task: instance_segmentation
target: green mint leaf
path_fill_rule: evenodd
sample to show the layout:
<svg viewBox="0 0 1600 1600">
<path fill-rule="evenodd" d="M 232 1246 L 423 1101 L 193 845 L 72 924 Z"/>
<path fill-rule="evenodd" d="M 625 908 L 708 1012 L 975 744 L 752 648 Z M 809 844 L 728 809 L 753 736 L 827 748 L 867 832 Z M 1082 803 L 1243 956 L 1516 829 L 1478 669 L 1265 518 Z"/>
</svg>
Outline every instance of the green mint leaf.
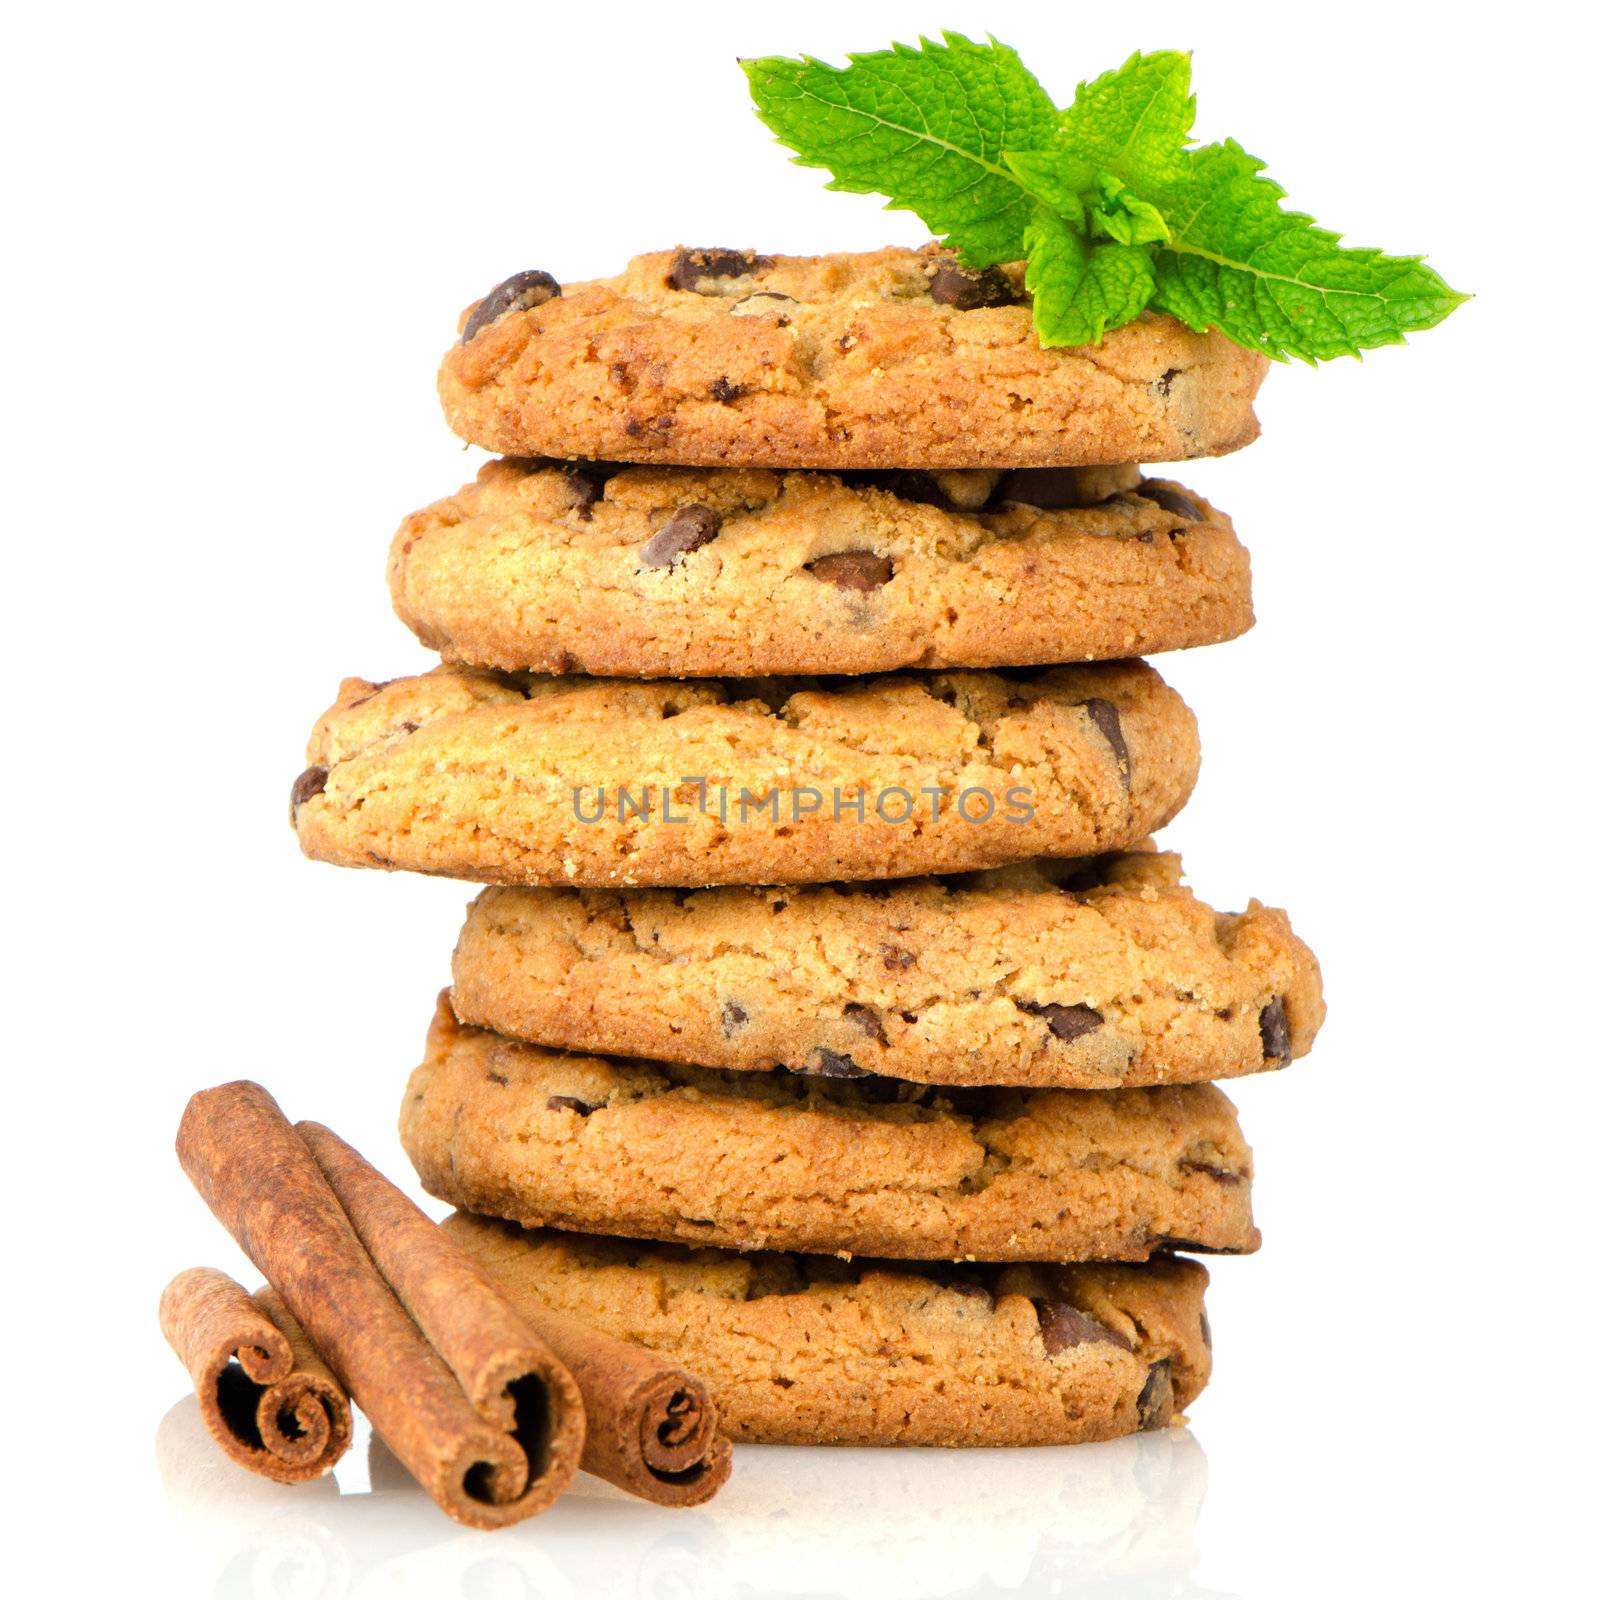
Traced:
<svg viewBox="0 0 1600 1600">
<path fill-rule="evenodd" d="M 1127 186 L 1109 173 L 1100 173 L 1096 183 L 1096 199 L 1087 214 L 1095 232 L 1124 244 L 1162 243 L 1169 238 L 1169 231 L 1159 210 L 1133 193 Z"/>
<path fill-rule="evenodd" d="M 1405 334 L 1434 326 L 1466 299 L 1417 257 L 1389 257 L 1374 249 L 1342 247 L 1338 235 L 1316 226 L 1308 216 L 1282 210 L 1283 189 L 1261 173 L 1263 164 L 1231 141 L 1185 152 L 1179 176 L 1153 195 L 1171 235 L 1157 257 L 1154 305 L 1200 331 L 1213 326 L 1238 343 L 1280 360 L 1292 356 L 1313 362 L 1403 341 Z"/>
<path fill-rule="evenodd" d="M 1136 52 L 1123 66 L 1079 87 L 1071 106 L 1061 115 L 1061 153 L 1093 173 L 1104 172 L 1144 193 L 1174 173 L 1189 140 L 1195 114 L 1195 101 L 1190 92 L 1190 59 L 1186 53 L 1167 51 L 1143 55 Z"/>
<path fill-rule="evenodd" d="M 911 209 L 935 234 L 944 235 L 972 267 L 1019 259 L 1032 203 L 1002 159 L 1003 152 L 1043 149 L 1056 139 L 1058 115 L 1052 102 L 1012 49 L 993 40 L 981 44 L 947 31 L 941 44 L 923 38 L 918 48 L 897 44 L 886 51 L 849 56 L 845 69 L 810 58 L 770 57 L 743 61 L 758 114 L 799 163 L 831 172 L 831 189 L 886 195 L 889 209 Z"/>
<path fill-rule="evenodd" d="M 1003 153 L 1003 160 L 1029 195 L 1054 211 L 1080 229 L 1086 227 L 1087 219 L 1082 193 L 1092 186 L 1094 170 L 1065 156 L 1058 150 L 1018 151 L 1009 150 Z"/>
<path fill-rule="evenodd" d="M 1132 320 L 1148 303 L 1156 283 L 1149 247 L 1086 239 L 1049 207 L 1037 204 L 1026 231 L 1026 284 L 1033 297 L 1033 316 L 1040 343 L 1045 347 L 1094 344 L 1102 339 L 1106 330 Z"/>
</svg>

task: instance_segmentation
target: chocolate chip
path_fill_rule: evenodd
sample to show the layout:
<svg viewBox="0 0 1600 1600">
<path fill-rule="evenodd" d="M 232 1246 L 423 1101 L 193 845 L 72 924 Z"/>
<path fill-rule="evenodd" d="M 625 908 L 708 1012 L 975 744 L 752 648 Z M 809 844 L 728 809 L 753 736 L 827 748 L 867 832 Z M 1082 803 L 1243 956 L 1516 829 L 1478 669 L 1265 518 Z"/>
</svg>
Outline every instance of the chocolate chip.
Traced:
<svg viewBox="0 0 1600 1600">
<path fill-rule="evenodd" d="M 1091 1007 L 1081 1004 L 1065 1005 L 1053 1003 L 1043 1004 L 1014 1000 L 1014 1004 L 1026 1014 L 1043 1016 L 1052 1035 L 1061 1040 L 1069 1043 L 1095 1030 L 1103 1024 L 1103 1016 Z"/>
<path fill-rule="evenodd" d="M 745 1027 L 749 1020 L 749 1015 L 743 1006 L 733 1001 L 727 1001 L 721 1009 L 721 1024 L 724 1035 L 731 1038 Z"/>
<path fill-rule="evenodd" d="M 1137 1402 L 1140 1431 L 1154 1431 L 1168 1426 L 1173 1416 L 1174 1398 L 1170 1360 L 1165 1358 L 1152 1363 Z"/>
<path fill-rule="evenodd" d="M 850 1056 L 818 1046 L 813 1052 L 804 1069 L 809 1074 L 835 1078 L 863 1078 L 871 1075 L 857 1065 Z"/>
<path fill-rule="evenodd" d="M 485 1073 L 486 1080 L 502 1087 L 509 1086 L 510 1078 L 491 1069 Z"/>
<path fill-rule="evenodd" d="M 745 276 L 771 264 L 770 259 L 745 252 L 718 248 L 678 249 L 669 271 L 667 281 L 672 288 L 685 291 L 702 292 L 699 287 L 703 280 Z"/>
<path fill-rule="evenodd" d="M 945 261 L 935 270 L 929 285 L 930 296 L 936 303 L 963 311 L 1011 304 L 1017 302 L 1018 296 L 1008 277 L 994 268 L 977 271 L 966 270 L 953 262 Z"/>
<path fill-rule="evenodd" d="M 844 1009 L 844 1016 L 858 1027 L 865 1035 L 879 1043 L 887 1043 L 887 1037 L 878 1014 L 873 1008 L 860 1003 L 848 1003 Z"/>
<path fill-rule="evenodd" d="M 551 1110 L 568 1109 L 586 1118 L 596 1107 L 578 1098 L 564 1095 L 549 1096 L 546 1108 Z"/>
<path fill-rule="evenodd" d="M 1086 1343 L 1109 1343 L 1125 1350 L 1133 1348 L 1126 1339 L 1074 1307 L 1064 1302 L 1036 1299 L 1032 1301 L 1038 1317 L 1039 1330 L 1047 1355 L 1053 1355 Z"/>
<path fill-rule="evenodd" d="M 1039 469 L 1016 469 L 1006 472 L 994 494 L 994 501 L 1025 505 L 1045 510 L 1076 509 L 1099 502 L 1083 493 L 1076 470 L 1069 468 L 1043 468 Z"/>
<path fill-rule="evenodd" d="M 1181 1171 L 1207 1175 L 1215 1181 L 1226 1186 L 1236 1186 L 1244 1181 L 1243 1174 L 1225 1169 L 1204 1161 L 1181 1159 L 1178 1164 Z"/>
<path fill-rule="evenodd" d="M 541 270 L 527 270 L 514 275 L 493 288 L 476 306 L 464 328 L 460 341 L 464 346 L 479 331 L 510 311 L 532 309 L 562 295 L 561 285 L 553 276 Z"/>
<path fill-rule="evenodd" d="M 1171 514 L 1188 521 L 1201 522 L 1205 520 L 1204 514 L 1198 505 L 1185 494 L 1157 483 L 1142 482 L 1134 488 L 1133 493 L 1156 504 Z"/>
<path fill-rule="evenodd" d="M 1213 1347 L 1212 1340 L 1212 1332 L 1209 1320 L 1204 1310 L 1201 1310 L 1199 1318 L 1199 1330 L 1202 1343 L 1207 1351 L 1211 1351 Z"/>
<path fill-rule="evenodd" d="M 308 767 L 297 777 L 292 785 L 290 801 L 290 813 L 291 827 L 295 826 L 299 807 L 324 791 L 329 769 L 319 766 Z"/>
<path fill-rule="evenodd" d="M 885 968 L 892 971 L 905 970 L 917 964 L 917 957 L 913 952 L 901 947 L 886 944 L 880 946 L 882 961 Z"/>
<path fill-rule="evenodd" d="M 710 395 L 720 403 L 729 404 L 745 393 L 743 387 L 730 381 L 726 376 L 718 376 L 710 386 Z"/>
<path fill-rule="evenodd" d="M 680 508 L 642 548 L 640 558 L 644 565 L 653 568 L 672 567 L 680 557 L 705 545 L 716 537 L 722 522 L 721 516 L 708 507 L 697 503 Z"/>
<path fill-rule="evenodd" d="M 1129 781 L 1131 774 L 1130 753 L 1123 733 L 1118 710 L 1111 702 L 1095 697 L 1081 703 L 1084 710 L 1110 746 L 1125 784 Z"/>
<path fill-rule="evenodd" d="M 571 505 L 583 520 L 589 520 L 592 506 L 603 498 L 606 483 L 622 469 L 618 464 L 598 462 L 576 462 L 565 467 L 564 472 Z"/>
<path fill-rule="evenodd" d="M 1270 1061 L 1275 1059 L 1286 1063 L 1290 1058 L 1290 1037 L 1285 1008 L 1282 997 L 1274 997 L 1263 1009 L 1260 1015 L 1259 1025 L 1265 1059 Z"/>
<path fill-rule="evenodd" d="M 866 551 L 854 551 L 825 556 L 806 565 L 806 570 L 819 580 L 843 590 L 865 593 L 877 590 L 890 581 L 895 571 L 892 560 Z"/>
<path fill-rule="evenodd" d="M 676 424 L 676 418 L 671 415 L 660 415 L 651 418 L 629 417 L 624 423 L 624 432 L 630 438 L 642 438 L 648 431 L 663 435 L 672 431 Z"/>
</svg>

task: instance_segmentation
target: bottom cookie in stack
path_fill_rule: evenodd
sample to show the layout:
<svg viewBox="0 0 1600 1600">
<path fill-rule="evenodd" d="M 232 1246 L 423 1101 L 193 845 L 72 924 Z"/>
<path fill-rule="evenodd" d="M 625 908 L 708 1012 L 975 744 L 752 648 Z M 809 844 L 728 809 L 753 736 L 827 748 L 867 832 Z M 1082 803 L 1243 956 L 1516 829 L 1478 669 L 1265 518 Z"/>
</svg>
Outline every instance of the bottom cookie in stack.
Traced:
<svg viewBox="0 0 1600 1600">
<path fill-rule="evenodd" d="M 1090 1443 L 1167 1426 L 1202 1392 L 1211 1371 L 1210 1335 L 1203 1307 L 1207 1271 L 1193 1261 L 1163 1257 L 1141 1264 L 938 1265 L 684 1247 L 539 1231 L 457 1212 L 443 1225 L 514 1298 L 532 1296 L 620 1338 L 652 1349 L 698 1373 L 707 1382 L 729 1434 L 738 1441 L 803 1444 L 985 1446 Z"/>
</svg>

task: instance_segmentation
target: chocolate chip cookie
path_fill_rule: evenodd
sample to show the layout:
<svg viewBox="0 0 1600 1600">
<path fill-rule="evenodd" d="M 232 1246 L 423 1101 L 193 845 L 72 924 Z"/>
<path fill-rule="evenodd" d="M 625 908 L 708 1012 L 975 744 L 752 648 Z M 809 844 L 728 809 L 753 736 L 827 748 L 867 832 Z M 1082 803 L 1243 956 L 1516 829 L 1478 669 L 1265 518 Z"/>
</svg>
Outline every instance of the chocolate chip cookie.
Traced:
<svg viewBox="0 0 1600 1600">
<path fill-rule="evenodd" d="M 1245 632 L 1252 620 L 1248 559 L 1225 516 L 1175 482 L 1142 479 L 1136 467 L 845 474 L 692 469 L 502 460 L 484 466 L 476 483 L 408 518 L 393 539 L 387 574 L 395 609 L 423 642 L 453 661 L 491 668 L 643 677 L 882 672 L 907 667 L 989 667 L 1118 658 L 1221 641 Z"/>
<path fill-rule="evenodd" d="M 706 1380 L 729 1435 L 740 1442 L 860 1445 L 1018 1446 L 1090 1442 L 1165 1427 L 1193 1403 L 1211 1377 L 1211 1339 L 1202 1302 L 1208 1274 L 1197 1262 L 1166 1258 L 1139 1265 L 939 1267 L 681 1248 L 536 1232 L 459 1214 L 443 1224 L 515 1300 L 530 1296 L 689 1368 Z"/>
<path fill-rule="evenodd" d="M 642 255 L 613 279 L 559 285 L 544 271 L 519 271 L 466 311 L 438 378 L 449 424 L 465 439 L 500 454 L 719 466 L 828 468 L 1002 468 L 1173 461 L 1237 450 L 1258 433 L 1251 404 L 1268 362 L 1217 333 L 1196 334 L 1172 318 L 1148 312 L 1091 347 L 1044 349 L 1036 338 L 1019 262 L 973 280 L 946 252 L 932 247 L 796 258 L 722 249 L 681 249 Z"/>
<path fill-rule="evenodd" d="M 1128 846 L 1175 815 L 1195 782 L 1199 752 L 1193 714 L 1150 667 L 1136 660 L 1017 673 L 953 672 L 853 679 L 654 682 L 499 674 L 451 666 L 381 685 L 350 678 L 314 730 L 289 809 L 306 854 L 345 865 L 411 869 L 491 883 L 596 886 L 830 881 L 980 869 L 1041 855 L 1081 855 Z"/>
<path fill-rule="evenodd" d="M 1085 861 L 1040 861 L 960 878 L 903 880 L 889 884 L 715 889 L 693 892 L 491 888 L 471 907 L 454 956 L 454 1008 L 462 1020 L 549 1046 L 603 1051 L 738 1070 L 781 1068 L 840 1077 L 879 1075 L 925 1083 L 1095 1088 L 1208 1081 L 1280 1067 L 1309 1049 L 1324 1015 L 1319 965 L 1281 912 L 1252 901 L 1243 913 L 1219 915 L 1183 886 L 1178 856 L 1143 852 Z"/>
<path fill-rule="evenodd" d="M 427 1191 L 454 1205 L 523 1224 L 724 1246 L 943 1260 L 1142 1260 L 1173 1242 L 1213 1252 L 1246 1253 L 1259 1245 L 1250 1210 L 1251 1157 L 1228 1099 L 1211 1084 L 1107 1091 L 938 1089 L 881 1079 L 854 1081 L 777 1072 L 745 1073 L 554 1052 L 460 1025 L 441 997 L 422 1062 L 409 1079 L 400 1118 L 401 1139 Z"/>
</svg>

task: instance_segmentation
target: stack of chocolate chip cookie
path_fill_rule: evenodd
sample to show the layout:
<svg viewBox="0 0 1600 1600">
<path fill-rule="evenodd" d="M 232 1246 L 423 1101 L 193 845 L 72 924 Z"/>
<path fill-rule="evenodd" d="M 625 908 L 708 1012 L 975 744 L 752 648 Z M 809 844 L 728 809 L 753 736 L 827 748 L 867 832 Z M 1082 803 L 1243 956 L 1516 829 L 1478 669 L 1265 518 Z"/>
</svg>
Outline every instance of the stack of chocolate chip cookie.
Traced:
<svg viewBox="0 0 1600 1600">
<path fill-rule="evenodd" d="M 1181 1252 L 1252 1252 L 1251 1154 L 1217 1080 L 1280 1067 L 1309 1048 L 1323 1015 L 1317 963 L 1278 910 L 1212 911 L 1146 837 L 1180 811 L 1196 778 L 1200 742 L 1185 703 L 1139 655 L 1231 639 L 1251 625 L 1248 560 L 1223 512 L 1137 464 L 1228 452 L 1251 441 L 1262 357 L 1146 315 L 1089 349 L 1040 348 L 1017 267 L 972 274 L 935 249 L 808 258 L 689 249 L 639 256 L 619 278 L 562 286 L 544 272 L 518 273 L 469 310 L 439 376 L 446 416 L 463 438 L 500 453 L 466 489 L 405 520 L 389 554 L 395 608 L 444 665 L 383 685 L 351 678 L 315 728 L 292 808 L 303 850 L 322 861 L 446 874 L 490 885 L 472 905 L 402 1115 L 402 1137 L 427 1190 L 463 1209 L 448 1225 L 501 1279 L 704 1374 L 736 1439 L 798 1442 L 995 1444 L 1087 1441 L 1165 1424 L 1199 1394 L 1212 1366 L 1202 1267 Z"/>
</svg>

